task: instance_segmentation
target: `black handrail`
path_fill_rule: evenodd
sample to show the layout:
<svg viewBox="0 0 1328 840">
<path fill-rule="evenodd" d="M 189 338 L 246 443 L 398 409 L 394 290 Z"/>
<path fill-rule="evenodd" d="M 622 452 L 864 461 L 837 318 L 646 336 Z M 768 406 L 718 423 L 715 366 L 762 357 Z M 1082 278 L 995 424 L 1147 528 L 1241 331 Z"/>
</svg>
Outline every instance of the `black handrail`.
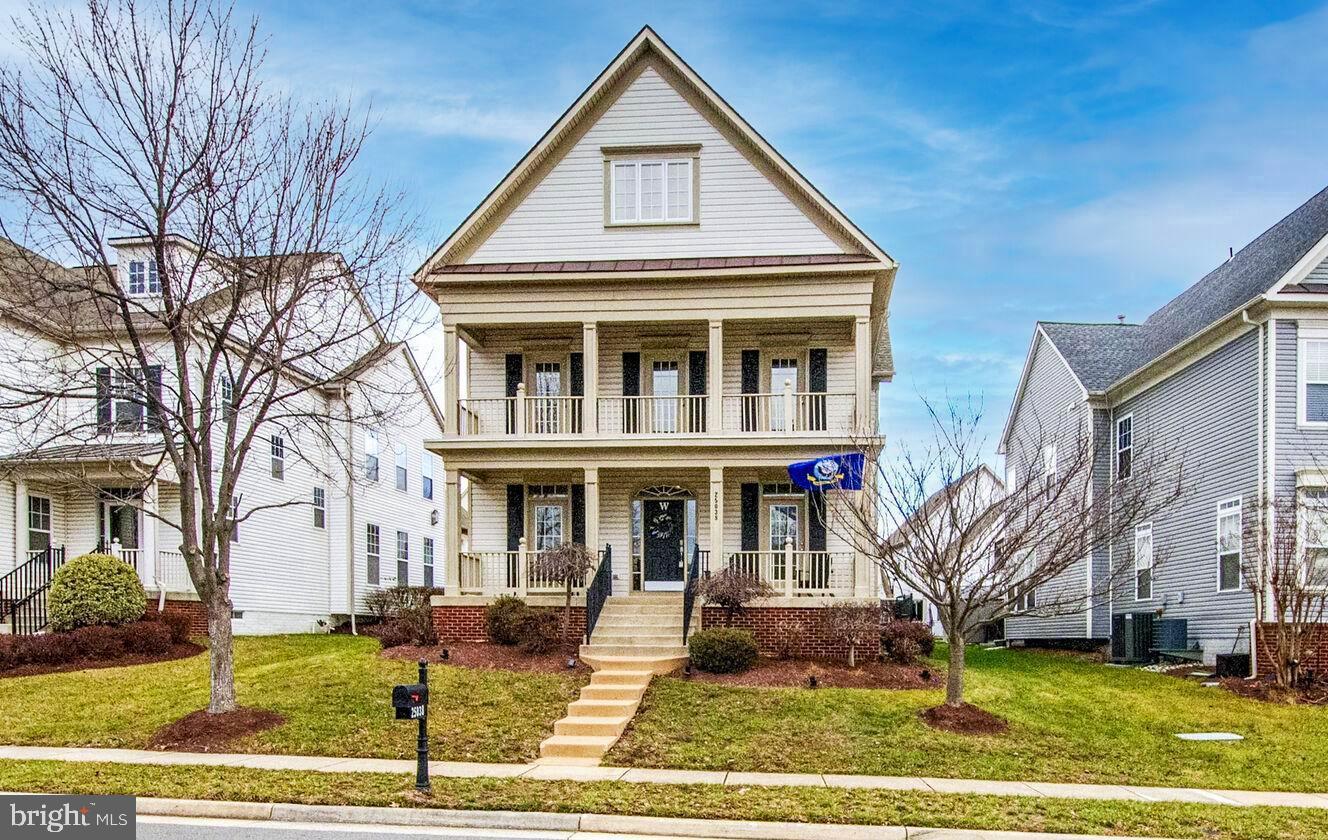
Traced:
<svg viewBox="0 0 1328 840">
<path fill-rule="evenodd" d="M 45 627 L 48 620 L 46 594 L 56 570 L 65 562 L 65 548 L 48 547 L 39 554 L 0 578 L 0 621 L 7 616 L 12 619 L 11 630 L 14 634 L 33 634 Z"/>
<path fill-rule="evenodd" d="M 600 560 L 593 577 L 586 589 L 586 611 L 585 634 L 586 644 L 590 643 L 592 634 L 603 607 L 611 593 L 612 583 L 611 545 L 606 545 L 600 556 Z"/>
<path fill-rule="evenodd" d="M 686 644 L 689 632 L 689 628 L 692 615 L 699 582 L 701 563 L 700 558 L 701 554 L 699 546 L 694 546 L 693 554 L 689 564 L 683 596 L 683 643 Z"/>
</svg>

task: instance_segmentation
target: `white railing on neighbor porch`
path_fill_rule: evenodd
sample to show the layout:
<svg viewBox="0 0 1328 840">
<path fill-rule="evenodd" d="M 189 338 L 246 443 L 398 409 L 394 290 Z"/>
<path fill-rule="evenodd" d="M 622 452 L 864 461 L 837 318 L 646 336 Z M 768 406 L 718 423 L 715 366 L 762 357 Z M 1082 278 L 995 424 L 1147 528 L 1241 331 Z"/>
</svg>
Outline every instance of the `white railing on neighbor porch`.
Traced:
<svg viewBox="0 0 1328 840">
<path fill-rule="evenodd" d="M 844 433 L 851 428 L 856 402 L 853 393 L 795 392 L 790 389 L 780 393 L 759 393 L 724 396 L 724 428 L 726 432 L 791 434 L 813 432 Z"/>
<path fill-rule="evenodd" d="M 563 593 L 566 587 L 563 583 L 539 575 L 533 565 L 535 552 L 527 550 L 524 536 L 517 551 L 478 551 L 462 552 L 460 556 L 460 592 L 465 595 L 510 593 L 518 595 Z M 582 580 L 575 585 L 573 592 L 583 591 L 586 581 Z"/>
<path fill-rule="evenodd" d="M 156 581 L 161 588 L 168 592 L 193 592 L 194 588 L 185 563 L 182 553 L 177 551 L 158 551 L 155 573 Z"/>
<path fill-rule="evenodd" d="M 707 432 L 707 398 L 703 395 L 679 396 L 613 396 L 600 398 L 598 420 L 601 433 L 634 435 L 638 434 L 655 435 L 698 434 Z"/>
<path fill-rule="evenodd" d="M 137 548 L 123 548 L 118 541 L 113 541 L 110 546 L 110 554 L 120 559 L 141 574 L 143 570 L 140 561 L 141 550 Z"/>
<path fill-rule="evenodd" d="M 852 552 L 838 552 L 795 550 L 790 542 L 783 550 L 768 551 L 743 551 L 730 554 L 727 563 L 729 567 L 764 579 L 781 597 L 843 595 L 852 592 Z"/>
</svg>

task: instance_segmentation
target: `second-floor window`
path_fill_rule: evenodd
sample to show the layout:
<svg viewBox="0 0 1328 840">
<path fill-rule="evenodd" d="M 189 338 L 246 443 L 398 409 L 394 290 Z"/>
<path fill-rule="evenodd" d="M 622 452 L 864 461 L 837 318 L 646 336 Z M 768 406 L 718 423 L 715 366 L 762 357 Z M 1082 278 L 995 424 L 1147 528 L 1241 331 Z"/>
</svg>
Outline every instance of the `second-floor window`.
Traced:
<svg viewBox="0 0 1328 840">
<path fill-rule="evenodd" d="M 1151 523 L 1146 523 L 1136 527 L 1135 532 L 1134 552 L 1135 574 L 1135 597 L 1139 600 L 1150 600 L 1153 596 L 1153 579 L 1154 557 L 1153 531 Z"/>
<path fill-rule="evenodd" d="M 370 481 L 377 481 L 379 477 L 379 442 L 377 430 L 369 429 L 365 431 L 365 478 Z"/>
<path fill-rule="evenodd" d="M 433 458 L 432 454 L 428 452 L 423 452 L 421 460 L 421 469 L 422 497 L 425 499 L 433 499 Z"/>
<path fill-rule="evenodd" d="M 397 490 L 402 491 L 407 491 L 408 485 L 407 446 L 403 443 L 396 445 L 394 452 L 395 458 L 395 485 Z"/>
<path fill-rule="evenodd" d="M 128 272 L 128 294 L 132 296 L 156 295 L 161 293 L 161 284 L 156 260 L 147 260 L 145 261 L 130 261 Z"/>
<path fill-rule="evenodd" d="M 1057 444 L 1047 444 L 1043 449 L 1043 472 L 1044 486 L 1047 491 L 1051 492 L 1057 483 L 1058 460 Z"/>
<path fill-rule="evenodd" d="M 272 477 L 279 480 L 284 480 L 285 452 L 285 444 L 283 436 L 273 435 L 270 440 L 270 472 Z"/>
<path fill-rule="evenodd" d="M 1127 415 L 1116 422 L 1116 474 L 1118 479 L 1127 479 L 1130 475 L 1132 463 L 1133 437 L 1133 420 L 1132 415 Z"/>
<path fill-rule="evenodd" d="M 1301 422 L 1320 424 L 1328 424 L 1328 336 L 1322 337 L 1305 338 L 1300 342 L 1301 412 Z"/>
<path fill-rule="evenodd" d="M 326 527 L 326 511 L 325 490 L 321 487 L 315 487 L 313 490 L 313 524 L 314 528 L 322 529 Z"/>
<path fill-rule="evenodd" d="M 609 217 L 613 223 L 623 224 L 642 223 L 689 222 L 693 220 L 693 186 L 692 163 L 691 159 L 655 160 L 626 160 L 614 161 L 611 166 L 610 208 Z"/>
<path fill-rule="evenodd" d="M 146 414 L 142 386 L 137 377 L 126 371 L 113 371 L 111 377 L 111 419 L 115 428 L 122 430 L 137 430 L 143 427 Z"/>
</svg>

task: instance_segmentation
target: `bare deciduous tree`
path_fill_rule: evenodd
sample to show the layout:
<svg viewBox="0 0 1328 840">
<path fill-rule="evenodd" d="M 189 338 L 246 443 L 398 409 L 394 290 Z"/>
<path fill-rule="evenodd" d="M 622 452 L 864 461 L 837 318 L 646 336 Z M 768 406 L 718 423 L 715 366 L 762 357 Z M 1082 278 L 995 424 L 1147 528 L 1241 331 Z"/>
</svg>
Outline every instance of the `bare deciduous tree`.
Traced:
<svg viewBox="0 0 1328 840">
<path fill-rule="evenodd" d="M 216 0 L 90 0 L 79 10 L 33 8 L 11 28 L 21 59 L 0 70 L 0 191 L 18 210 L 2 221 L 4 236 L 27 244 L 6 254 L 7 301 L 41 333 L 44 350 L 8 347 L 3 410 L 14 409 L 23 448 L 33 452 L 52 444 L 99 445 L 111 440 L 154 440 L 160 456 L 148 469 L 178 484 L 183 562 L 207 613 L 211 666 L 211 713 L 236 708 L 231 632 L 231 540 L 240 523 L 266 509 L 309 500 L 268 500 L 246 504 L 237 484 L 255 448 L 279 432 L 295 455 L 318 446 L 346 460 L 326 466 L 328 474 L 350 480 L 349 430 L 382 423 L 405 405 L 405 383 L 369 384 L 367 373 L 402 338 L 410 295 L 400 271 L 411 226 L 401 220 L 399 196 L 369 184 L 356 169 L 367 125 L 339 104 L 305 106 L 262 81 L 264 53 L 256 21 L 243 22 Z M 128 274 L 111 260 L 109 243 L 137 254 Z M 69 271 L 34 255 L 33 250 L 80 263 Z"/>
<path fill-rule="evenodd" d="M 698 584 L 697 594 L 705 604 L 713 604 L 722 608 L 725 613 L 725 626 L 731 627 L 735 618 L 742 613 L 746 606 L 754 601 L 773 597 L 776 593 L 769 583 L 757 575 L 737 567 L 729 566 L 702 578 Z"/>
<path fill-rule="evenodd" d="M 549 549 L 537 554 L 531 562 L 531 577 L 560 584 L 564 587 L 565 601 L 561 630 L 561 640 L 564 646 L 569 645 L 570 635 L 572 600 L 574 588 L 585 584 L 588 573 L 595 569 L 597 562 L 595 553 L 580 543 L 568 543 L 553 549 Z"/>
<path fill-rule="evenodd" d="M 830 605 L 822 614 L 823 631 L 831 638 L 843 639 L 848 647 L 848 662 L 850 668 L 856 667 L 856 650 L 870 641 L 879 641 L 881 626 L 879 610 L 864 605 L 844 602 Z"/>
<path fill-rule="evenodd" d="M 1252 517 L 1247 523 L 1245 533 L 1234 535 L 1249 547 L 1266 546 L 1266 552 L 1243 550 L 1240 571 L 1244 584 L 1254 597 L 1256 619 L 1265 624 L 1273 675 L 1278 685 L 1295 688 L 1306 678 L 1300 664 L 1317 644 L 1322 644 L 1322 623 L 1328 610 L 1328 492 L 1317 488 L 1304 488 L 1294 497 L 1273 498 L 1259 517 Z"/>
<path fill-rule="evenodd" d="M 862 497 L 830 506 L 830 527 L 878 565 L 887 580 L 907 587 L 934 604 L 949 644 L 946 705 L 964 704 L 965 640 L 980 624 L 1016 615 L 1051 616 L 1085 612 L 1098 594 L 1108 591 L 1126 565 L 1094 581 L 1092 591 L 1065 583 L 1062 576 L 1100 549 L 1133 535 L 1133 528 L 1173 504 L 1183 493 L 1180 463 L 1136 444 L 1128 481 L 1094 481 L 1094 468 L 1106 454 L 1084 427 L 1071 427 L 1024 442 L 1023 451 L 1040 453 L 1054 443 L 1055 451 L 1041 475 L 1029 475 L 1018 487 L 1006 488 L 982 462 L 986 442 L 980 433 L 981 411 L 952 402 L 942 410 L 926 402 L 932 433 L 921 447 L 901 446 L 886 457 L 876 437 L 857 439 L 850 444 L 867 456 Z"/>
</svg>

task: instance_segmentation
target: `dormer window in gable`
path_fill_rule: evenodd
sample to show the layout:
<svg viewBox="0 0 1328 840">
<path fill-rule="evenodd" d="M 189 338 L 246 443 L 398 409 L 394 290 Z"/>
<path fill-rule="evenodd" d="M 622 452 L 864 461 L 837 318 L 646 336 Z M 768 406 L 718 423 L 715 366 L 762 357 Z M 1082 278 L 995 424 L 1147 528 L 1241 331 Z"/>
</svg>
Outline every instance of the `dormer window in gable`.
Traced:
<svg viewBox="0 0 1328 840">
<path fill-rule="evenodd" d="M 603 150 L 605 155 L 605 225 L 652 225 L 695 224 L 699 216 L 699 146 L 667 147 L 607 148 Z"/>
<path fill-rule="evenodd" d="M 129 262 L 128 273 L 128 295 L 133 296 L 142 296 L 159 295 L 161 291 L 161 285 L 157 261 L 153 260 L 134 260 Z"/>
</svg>

